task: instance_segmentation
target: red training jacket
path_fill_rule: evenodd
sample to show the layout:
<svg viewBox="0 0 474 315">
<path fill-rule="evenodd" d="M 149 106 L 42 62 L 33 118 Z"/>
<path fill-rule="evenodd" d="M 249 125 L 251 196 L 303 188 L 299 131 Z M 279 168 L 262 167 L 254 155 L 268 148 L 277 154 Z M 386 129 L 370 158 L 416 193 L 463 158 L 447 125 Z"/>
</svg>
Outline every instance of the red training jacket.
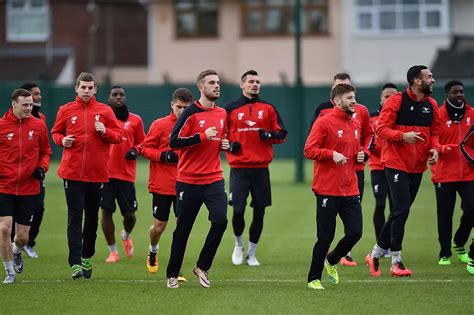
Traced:
<svg viewBox="0 0 474 315">
<path fill-rule="evenodd" d="M 383 170 L 384 166 L 381 160 L 382 146 L 383 148 L 384 141 L 378 137 L 379 136 L 374 135 L 374 140 L 373 145 L 370 156 L 369 157 L 368 163 L 371 171 L 379 170 Z M 377 126 L 379 117 L 379 111 L 370 114 L 370 121 L 373 129 L 375 130 Z"/>
<path fill-rule="evenodd" d="M 94 96 L 87 104 L 77 97 L 74 102 L 70 102 L 60 107 L 53 127 L 51 131 L 53 140 L 57 145 L 62 147 L 62 140 L 67 135 L 73 135 L 75 139 L 72 146 L 68 148 L 63 148 L 62 158 L 59 167 L 58 172 L 59 178 L 87 182 L 108 182 L 107 164 L 109 157 L 109 148 L 111 143 L 120 143 L 122 139 L 120 127 L 110 106 L 96 101 Z M 102 135 L 94 129 L 96 120 L 104 123 L 107 131 Z"/>
<path fill-rule="evenodd" d="M 112 178 L 130 182 L 134 182 L 136 177 L 136 160 L 128 160 L 124 158 L 126 154 L 133 146 L 139 152 L 140 148 L 139 147 L 142 143 L 145 137 L 144 126 L 141 117 L 133 113 L 129 113 L 129 117 L 125 122 L 117 119 L 117 123 L 121 127 L 122 133 L 122 142 L 118 144 L 114 144 L 110 145 L 108 165 L 108 174 L 109 178 Z"/>
<path fill-rule="evenodd" d="M 385 101 L 379 116 L 376 132 L 377 136 L 386 141 L 382 150 L 381 161 L 387 167 L 411 173 L 423 173 L 427 168 L 427 161 L 430 149 L 434 148 L 441 152 L 438 140 L 440 131 L 438 107 L 436 102 L 432 97 L 427 97 L 417 102 L 416 97 L 411 91 L 408 86 L 405 93 L 399 92 L 391 96 Z M 412 131 L 421 132 L 420 136 L 426 141 L 418 141 L 414 144 L 409 144 L 403 141 L 403 133 Z M 402 107 L 402 99 L 405 99 L 405 103 Z"/>
<path fill-rule="evenodd" d="M 437 164 L 431 166 L 432 176 L 432 181 L 435 183 L 474 181 L 474 164 L 470 164 L 462 154 L 459 148 L 455 149 L 455 150 L 440 152 L 439 160 Z M 457 122 L 452 120 L 449 116 L 446 109 L 446 102 L 439 108 L 439 113 L 441 125 L 439 140 L 441 146 L 447 144 L 460 144 L 474 123 L 474 110 L 466 103 L 466 110 L 463 119 Z"/>
<path fill-rule="evenodd" d="M 226 158 L 231 168 L 267 168 L 269 164 L 273 159 L 273 148 L 272 144 L 279 144 L 284 142 L 286 138 L 264 141 L 260 140 L 258 130 L 263 129 L 267 131 L 275 131 L 280 132 L 286 137 L 287 132 L 285 129 L 283 122 L 276 109 L 273 105 L 257 97 L 250 99 L 242 95 L 239 99 L 225 105 L 227 113 L 227 123 L 228 133 L 227 137 L 230 142 L 239 142 L 242 148 L 236 153 L 231 153 L 226 150 Z"/>
<path fill-rule="evenodd" d="M 371 153 L 369 149 L 373 140 L 374 135 L 374 131 L 370 123 L 370 116 L 366 106 L 357 103 L 355 106 L 355 112 L 352 117 L 359 121 L 362 133 L 360 141 L 361 146 L 360 150 L 362 150 L 370 157 Z M 331 113 L 335 106 L 332 100 L 319 104 L 315 110 L 312 120 L 311 127 L 317 119 Z M 363 171 L 366 163 L 357 163 L 355 167 L 356 167 L 356 171 Z"/>
<path fill-rule="evenodd" d="M 46 172 L 48 171 L 51 152 L 46 124 L 42 120 L 32 116 L 28 118 L 20 120 L 13 113 L 11 108 L 0 120 L 0 192 L 5 194 L 16 195 L 34 195 L 39 194 L 40 190 L 39 182 L 32 175 L 36 168 L 40 167 Z"/>
<path fill-rule="evenodd" d="M 319 195 L 336 196 L 355 196 L 359 195 L 358 184 L 355 168 L 357 154 L 360 148 L 360 123 L 340 109 L 334 106 L 332 113 L 317 119 L 312 128 L 306 142 L 304 149 L 304 156 L 309 159 L 315 160 L 314 167 L 313 184 L 312 188 L 314 193 Z M 337 151 L 349 159 L 345 165 L 337 165 L 333 159 L 333 152 Z"/>
<path fill-rule="evenodd" d="M 168 116 L 158 119 L 153 122 L 141 147 L 141 152 L 142 156 L 150 160 L 149 177 L 148 188 L 150 193 L 156 193 L 166 195 L 176 195 L 177 164 L 173 164 L 161 161 L 160 158 L 162 152 L 171 150 L 169 146 L 169 136 L 177 120 L 176 116 L 172 111 Z"/>
<path fill-rule="evenodd" d="M 223 108 L 216 106 L 212 108 L 205 108 L 197 101 L 183 111 L 174 127 L 170 136 L 170 147 L 173 149 L 181 150 L 178 166 L 177 180 L 189 184 L 206 185 L 217 181 L 223 179 L 220 157 L 220 150 L 221 140 L 226 136 L 226 112 Z M 211 140 L 206 139 L 205 130 L 210 127 L 216 127 L 218 134 Z"/>
</svg>

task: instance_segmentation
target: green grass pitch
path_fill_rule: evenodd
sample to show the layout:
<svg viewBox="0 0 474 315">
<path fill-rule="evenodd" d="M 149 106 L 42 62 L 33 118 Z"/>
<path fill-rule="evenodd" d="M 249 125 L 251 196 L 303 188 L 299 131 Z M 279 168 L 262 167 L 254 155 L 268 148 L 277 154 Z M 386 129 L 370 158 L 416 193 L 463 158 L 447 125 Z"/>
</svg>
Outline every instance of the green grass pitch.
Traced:
<svg viewBox="0 0 474 315">
<path fill-rule="evenodd" d="M 371 278 L 362 260 L 374 243 L 372 217 L 374 200 L 370 186 L 370 176 L 366 175 L 366 193 L 363 201 L 364 229 L 363 237 L 353 250 L 353 256 L 360 266 L 354 267 L 339 266 L 340 283 L 336 286 L 330 285 L 323 271 L 324 291 L 314 291 L 306 288 L 306 277 L 316 236 L 315 225 L 315 198 L 311 191 L 312 164 L 306 163 L 306 184 L 293 183 L 294 167 L 292 161 L 274 161 L 271 165 L 273 205 L 267 209 L 263 233 L 257 253 L 261 267 L 233 266 L 230 258 L 234 244 L 230 222 L 210 272 L 211 289 L 200 288 L 191 272 L 209 227 L 206 208 L 202 208 L 190 237 L 182 271 L 191 280 L 176 290 L 166 289 L 165 271 L 169 255 L 171 237 L 176 223 L 171 221 L 160 242 L 159 271 L 154 275 L 148 274 L 145 264 L 148 246 L 148 229 L 152 222 L 151 197 L 147 190 L 148 163 L 142 159 L 138 164 L 137 195 L 139 205 L 136 228 L 132 234 L 135 248 L 134 258 L 126 259 L 119 237 L 122 216 L 115 214 L 116 234 L 121 261 L 115 264 L 105 264 L 107 249 L 102 232 L 99 227 L 92 279 L 72 281 L 67 261 L 66 210 L 62 181 L 57 178 L 57 164 L 53 163 L 46 181 L 46 211 L 36 247 L 40 259 L 30 259 L 24 253 L 25 271 L 17 276 L 17 283 L 9 286 L 0 285 L 0 314 L 27 313 L 171 313 L 231 314 L 276 313 L 307 314 L 311 313 L 368 314 L 376 313 L 393 314 L 472 314 L 474 310 L 474 276 L 468 274 L 464 265 L 454 258 L 452 266 L 438 266 L 438 248 L 434 189 L 426 172 L 406 227 L 403 255 L 405 264 L 415 272 L 411 278 L 392 278 L 389 274 L 389 259 L 381 261 L 382 278 Z M 251 211 L 246 212 L 245 244 L 247 242 Z M 458 224 L 460 211 L 458 202 L 454 223 Z M 337 240 L 341 235 L 341 223 L 338 219 Z M 229 221 L 232 213 L 229 207 L 228 215 Z M 224 175 L 228 179 L 228 168 Z"/>
</svg>

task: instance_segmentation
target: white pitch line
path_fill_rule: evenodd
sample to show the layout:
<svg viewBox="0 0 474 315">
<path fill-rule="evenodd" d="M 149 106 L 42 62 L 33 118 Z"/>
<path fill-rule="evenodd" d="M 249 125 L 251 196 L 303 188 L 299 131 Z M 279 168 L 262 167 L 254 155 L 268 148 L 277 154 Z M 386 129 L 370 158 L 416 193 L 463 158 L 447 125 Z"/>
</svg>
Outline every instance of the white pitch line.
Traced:
<svg viewBox="0 0 474 315">
<path fill-rule="evenodd" d="M 408 279 L 405 278 L 401 279 L 341 279 L 341 283 L 395 283 L 399 282 L 406 283 L 474 283 L 474 279 L 464 279 L 460 280 L 446 279 Z M 231 279 L 215 279 L 210 282 L 254 283 L 305 283 L 305 280 L 301 279 Z M 124 280 L 118 279 L 96 279 L 88 280 L 86 279 L 82 281 L 89 281 L 97 283 L 152 283 L 165 282 L 164 279 L 157 280 L 135 279 Z M 38 279 L 40 280 L 21 280 L 20 283 L 58 283 L 73 282 L 73 280 L 67 279 L 45 280 Z"/>
</svg>

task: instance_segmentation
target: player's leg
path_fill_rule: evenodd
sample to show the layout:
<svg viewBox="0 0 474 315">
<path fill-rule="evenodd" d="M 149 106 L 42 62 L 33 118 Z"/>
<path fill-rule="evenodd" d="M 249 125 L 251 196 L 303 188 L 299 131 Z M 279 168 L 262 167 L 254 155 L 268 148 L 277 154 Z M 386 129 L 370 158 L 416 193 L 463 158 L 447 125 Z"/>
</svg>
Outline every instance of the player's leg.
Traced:
<svg viewBox="0 0 474 315">
<path fill-rule="evenodd" d="M 434 183 L 437 209 L 437 218 L 438 240 L 440 245 L 439 260 L 439 265 L 450 265 L 452 252 L 451 253 L 452 231 L 452 220 L 456 198 L 456 189 L 454 184 L 450 183 Z"/>
<path fill-rule="evenodd" d="M 453 247 L 456 252 L 457 256 L 460 261 L 464 263 L 468 263 L 469 257 L 464 248 L 465 245 L 469 239 L 473 225 L 474 221 L 474 181 L 467 182 L 463 182 L 457 183 L 457 190 L 461 198 L 461 208 L 463 212 L 460 220 L 460 224 L 454 236 L 453 241 Z"/>
<path fill-rule="evenodd" d="M 121 236 L 126 256 L 130 258 L 133 254 L 133 242 L 131 236 L 131 234 L 136 223 L 136 216 L 135 214 L 138 209 L 138 203 L 136 199 L 136 192 L 134 183 L 132 182 L 123 181 L 119 180 L 117 184 L 118 184 L 118 190 L 117 201 L 123 217 L 123 224 L 124 228 L 121 232 Z"/>
<path fill-rule="evenodd" d="M 113 219 L 113 214 L 116 208 L 116 200 L 118 193 L 116 185 L 116 180 L 110 178 L 109 182 L 104 184 L 101 205 L 102 210 L 101 223 L 102 230 L 109 250 L 109 254 L 105 261 L 109 263 L 114 263 L 119 261 L 120 257 L 116 245 L 115 234 L 115 227 Z"/>
<path fill-rule="evenodd" d="M 243 233 L 245 226 L 245 222 L 244 217 L 248 194 L 250 189 L 249 170 L 245 169 L 231 169 L 229 187 L 230 191 L 229 196 L 229 203 L 233 208 L 232 224 L 235 241 L 234 249 L 232 255 L 232 263 L 235 265 L 241 265 L 244 260 L 244 248 Z"/>
<path fill-rule="evenodd" d="M 39 233 L 40 228 L 43 218 L 45 207 L 44 208 L 45 192 L 45 188 L 44 181 L 40 181 L 39 186 L 40 184 L 40 193 L 37 197 L 37 202 L 34 214 L 33 220 L 30 227 L 28 244 L 24 246 L 23 250 L 25 251 L 30 258 L 38 258 L 38 255 L 34 248 L 36 244 L 36 239 Z"/>
<path fill-rule="evenodd" d="M 0 253 L 2 257 L 3 262 L 6 274 L 3 284 L 10 284 L 15 282 L 15 275 L 13 257 L 11 238 L 11 233 L 13 221 L 14 207 L 14 196 L 9 195 L 0 193 Z"/>
</svg>

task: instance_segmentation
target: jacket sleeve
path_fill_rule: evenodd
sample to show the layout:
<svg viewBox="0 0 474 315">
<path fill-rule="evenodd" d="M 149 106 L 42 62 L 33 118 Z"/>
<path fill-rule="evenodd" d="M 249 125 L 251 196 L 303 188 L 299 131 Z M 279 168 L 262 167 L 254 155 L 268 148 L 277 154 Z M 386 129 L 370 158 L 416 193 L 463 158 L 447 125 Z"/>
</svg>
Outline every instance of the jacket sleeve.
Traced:
<svg viewBox="0 0 474 315">
<path fill-rule="evenodd" d="M 270 131 L 274 133 L 274 137 L 271 141 L 271 143 L 276 144 L 280 144 L 284 142 L 286 138 L 288 133 L 285 127 L 282 119 L 275 107 L 272 106 L 272 109 L 270 119 L 271 119 L 270 124 Z"/>
<path fill-rule="evenodd" d="M 65 107 L 61 106 L 58 111 L 58 113 L 52 129 L 51 131 L 51 135 L 54 143 L 57 145 L 62 147 L 62 141 L 65 136 L 66 136 L 65 131 L 66 133 L 66 123 L 64 115 L 64 108 Z"/>
<path fill-rule="evenodd" d="M 141 150 L 140 151 L 142 156 L 148 160 L 156 162 L 160 162 L 161 151 L 157 150 L 160 145 L 161 131 L 159 124 L 155 121 L 151 126 L 141 146 Z"/>
<path fill-rule="evenodd" d="M 122 141 L 122 130 L 119 125 L 112 110 L 113 109 L 107 108 L 108 109 L 107 114 L 108 115 L 105 115 L 106 120 L 104 123 L 106 129 L 104 134 L 101 134 L 102 139 L 106 142 L 115 144 L 123 142 Z"/>
<path fill-rule="evenodd" d="M 400 107 L 402 99 L 402 95 L 403 94 L 399 93 L 388 98 L 385 102 L 380 113 L 378 122 L 376 130 L 376 134 L 383 140 L 390 142 L 396 142 L 403 141 L 403 132 L 398 130 L 394 129 L 397 117 L 398 111 Z"/>
<path fill-rule="evenodd" d="M 304 148 L 304 154 L 305 158 L 319 161 L 332 158 L 333 150 L 323 148 L 324 143 L 326 142 L 327 136 L 327 131 L 323 123 L 319 120 L 314 123 L 306 141 Z"/>
<path fill-rule="evenodd" d="M 374 140 L 374 132 L 372 126 L 370 122 L 370 116 L 368 111 L 366 107 L 364 106 L 362 112 L 361 110 L 362 116 L 359 120 L 360 121 L 362 137 L 362 148 L 365 154 L 366 153 L 369 157 L 371 152 L 370 149 Z"/>
<path fill-rule="evenodd" d="M 191 126 L 193 120 L 193 116 L 189 115 L 185 115 L 184 111 L 183 114 L 181 114 L 173 128 L 172 132 L 170 136 L 170 148 L 177 149 L 183 149 L 200 143 L 207 140 L 205 132 L 190 134 Z"/>
<path fill-rule="evenodd" d="M 45 123 L 42 119 L 41 122 L 41 135 L 40 144 L 38 166 L 36 167 L 40 167 L 45 171 L 43 172 L 47 172 L 49 168 L 50 158 L 50 157 L 52 153 L 48 136 L 47 128 Z"/>
<path fill-rule="evenodd" d="M 139 117 L 137 126 L 135 130 L 134 141 L 134 146 L 137 151 L 140 152 L 140 148 L 146 136 L 144 130 L 144 126 L 143 122 L 141 118 L 140 119 Z"/>
<path fill-rule="evenodd" d="M 439 110 L 437 103 L 434 99 L 430 99 L 431 102 L 433 110 L 433 120 L 430 129 L 431 148 L 435 148 L 438 152 L 442 152 L 442 147 L 440 143 L 439 142 L 439 138 L 441 131 L 441 123 L 440 119 Z"/>
</svg>

